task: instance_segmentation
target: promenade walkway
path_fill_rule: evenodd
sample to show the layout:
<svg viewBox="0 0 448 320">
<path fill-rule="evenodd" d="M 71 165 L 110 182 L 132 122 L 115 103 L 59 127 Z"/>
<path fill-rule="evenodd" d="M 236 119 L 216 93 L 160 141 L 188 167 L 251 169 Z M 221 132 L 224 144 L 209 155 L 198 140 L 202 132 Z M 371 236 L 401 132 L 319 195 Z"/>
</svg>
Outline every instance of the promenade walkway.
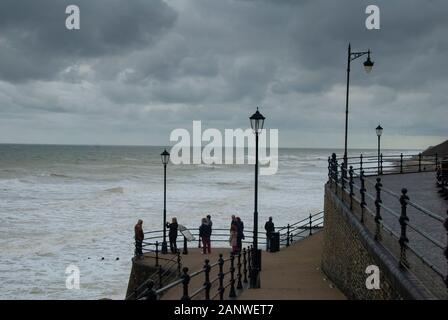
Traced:
<svg viewBox="0 0 448 320">
<path fill-rule="evenodd" d="M 261 289 L 249 289 L 246 284 L 243 290 L 237 290 L 237 299 L 271 300 L 324 299 L 345 299 L 344 295 L 327 279 L 320 269 L 323 240 L 323 232 L 318 232 L 312 236 L 294 243 L 290 247 L 284 248 L 280 252 L 273 253 L 262 251 Z M 227 259 L 231 250 L 224 248 L 214 248 L 211 255 L 202 255 L 200 249 L 190 249 L 188 255 L 182 255 L 183 267 L 188 267 L 191 273 L 203 267 L 204 259 L 209 259 L 211 264 L 217 261 L 220 252 Z M 178 299 L 182 296 L 182 288 L 179 286 L 168 291 L 161 299 L 165 300 Z M 203 277 L 197 277 L 190 282 L 191 293 L 203 284 Z M 211 290 L 212 297 L 218 290 L 215 285 Z M 211 272 L 210 279 L 216 278 L 217 272 Z M 226 262 L 224 271 L 228 270 L 229 262 Z M 228 299 L 228 287 L 225 292 L 225 299 Z M 204 298 L 199 295 L 199 299 Z"/>
<path fill-rule="evenodd" d="M 400 196 L 402 188 L 407 188 L 409 197 L 411 201 L 441 217 L 443 219 L 447 218 L 448 201 L 439 196 L 434 172 L 422 172 L 420 173 L 411 173 L 386 175 L 380 176 L 383 187 L 388 189 L 396 194 Z M 445 274 L 447 266 L 445 257 L 443 253 L 443 249 L 437 247 L 410 228 L 408 228 L 409 245 L 413 247 L 420 255 L 424 257 Z M 409 218 L 409 224 L 418 228 L 436 240 L 443 244 L 447 244 L 446 232 L 442 222 L 436 220 L 428 216 L 409 205 L 407 208 L 407 214 Z M 381 212 L 383 224 L 393 230 L 396 234 L 400 235 L 400 225 L 398 219 L 383 209 Z M 397 198 L 382 191 L 381 196 L 383 205 L 399 214 L 401 211 L 401 206 Z M 374 186 L 377 176 L 371 176 L 366 179 L 370 181 L 366 184 L 367 193 L 375 195 L 375 190 Z M 375 204 L 373 199 L 366 198 L 367 206 L 374 214 L 375 211 Z M 355 183 L 360 184 L 357 178 Z"/>
<path fill-rule="evenodd" d="M 238 298 L 239 299 L 270 300 L 305 300 L 309 299 L 332 300 L 340 300 L 346 298 L 326 277 L 320 269 L 323 243 L 323 232 L 318 232 L 310 237 L 295 243 L 291 246 L 283 249 L 279 252 L 275 253 L 270 253 L 264 252 L 262 257 L 261 288 L 244 290 Z"/>
</svg>

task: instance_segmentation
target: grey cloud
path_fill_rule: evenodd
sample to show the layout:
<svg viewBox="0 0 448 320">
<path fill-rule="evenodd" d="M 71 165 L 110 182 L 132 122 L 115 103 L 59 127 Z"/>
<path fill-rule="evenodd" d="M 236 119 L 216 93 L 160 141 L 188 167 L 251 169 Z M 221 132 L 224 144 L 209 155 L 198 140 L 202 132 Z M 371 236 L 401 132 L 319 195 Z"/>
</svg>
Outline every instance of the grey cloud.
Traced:
<svg viewBox="0 0 448 320">
<path fill-rule="evenodd" d="M 0 30 L 1 34 L 0 77 L 7 80 L 17 81 L 40 78 L 49 78 L 58 73 L 63 66 L 83 59 L 128 53 L 134 50 L 149 46 L 158 40 L 166 31 L 172 27 L 177 17 L 175 12 L 162 0 L 147 1 L 141 0 L 135 0 L 129 3 L 118 0 L 97 0 L 93 1 L 85 0 L 41 0 L 37 1 L 29 0 L 2 0 L 0 4 Z M 81 14 L 81 29 L 74 31 L 68 31 L 65 27 L 65 10 L 67 6 L 72 4 L 79 5 Z"/>
<path fill-rule="evenodd" d="M 347 44 L 351 42 L 354 50 L 364 51 L 370 47 L 375 65 L 373 72 L 367 76 L 363 71 L 361 58 L 352 63 L 350 118 L 351 142 L 363 145 L 362 137 L 378 122 L 382 122 L 388 133 L 404 136 L 443 136 L 448 134 L 444 120 L 448 115 L 445 103 L 448 84 L 443 63 L 448 52 L 448 23 L 445 16 L 448 8 L 446 1 L 436 0 L 424 4 L 416 0 L 375 1 L 381 9 L 381 31 L 366 31 L 364 10 L 370 1 L 359 1 L 219 0 L 122 1 L 118 0 L 75 1 L 81 8 L 82 27 L 79 33 L 68 32 L 64 27 L 64 10 L 69 1 L 17 1 L 3 0 L 0 5 L 0 80 L 0 114 L 5 118 L 33 114 L 58 119 L 62 113 L 66 121 L 85 117 L 97 133 L 103 125 L 108 134 L 101 135 L 105 141 L 112 140 L 110 122 L 127 134 L 154 137 L 153 144 L 167 143 L 170 130 L 178 126 L 191 127 L 191 120 L 203 120 L 206 125 L 221 127 L 243 127 L 248 125 L 247 117 L 258 104 L 268 118 L 267 126 L 281 129 L 287 139 L 280 144 L 306 144 L 310 142 L 299 138 L 316 134 L 328 136 L 316 144 L 336 146 L 343 133 Z"/>
</svg>

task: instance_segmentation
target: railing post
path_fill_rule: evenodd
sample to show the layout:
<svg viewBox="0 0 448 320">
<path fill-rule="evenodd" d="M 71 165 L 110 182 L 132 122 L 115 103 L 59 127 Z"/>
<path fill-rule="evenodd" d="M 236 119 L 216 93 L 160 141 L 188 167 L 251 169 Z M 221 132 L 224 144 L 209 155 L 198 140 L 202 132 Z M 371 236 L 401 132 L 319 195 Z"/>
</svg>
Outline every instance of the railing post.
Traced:
<svg viewBox="0 0 448 320">
<path fill-rule="evenodd" d="M 444 251 L 445 258 L 447 259 L 447 264 L 448 262 L 448 217 L 445 220 L 444 225 L 446 231 L 447 237 L 447 245 Z M 444 280 L 445 280 L 445 284 L 448 289 L 448 271 L 447 274 Z M 448 216 L 448 211 L 447 209 L 447 215 Z"/>
<path fill-rule="evenodd" d="M 336 154 L 334 153 L 332 153 L 331 160 L 331 168 L 332 180 L 336 181 L 336 175 L 337 165 L 337 161 Z"/>
<path fill-rule="evenodd" d="M 244 283 L 248 283 L 247 276 L 247 251 L 245 247 L 243 250 L 243 271 L 244 277 L 243 281 Z"/>
<path fill-rule="evenodd" d="M 384 174 L 383 173 L 383 155 L 381 152 L 380 157 L 380 175 Z"/>
<path fill-rule="evenodd" d="M 401 209 L 401 213 L 399 221 L 401 228 L 401 235 L 399 240 L 400 248 L 400 257 L 399 266 L 409 268 L 409 264 L 407 260 L 406 254 L 407 244 L 409 241 L 406 234 L 407 222 L 410 220 L 407 216 L 407 201 L 410 199 L 407 195 L 407 189 L 403 187 L 402 192 L 400 199 Z"/>
<path fill-rule="evenodd" d="M 286 246 L 289 247 L 290 243 L 290 224 L 288 224 L 287 227 L 287 233 Z"/>
<path fill-rule="evenodd" d="M 190 270 L 186 267 L 184 267 L 183 270 L 182 280 L 183 288 L 183 295 L 181 299 L 182 300 L 190 300 L 188 287 L 189 285 L 190 280 L 190 276 L 188 274 L 188 270 Z"/>
<path fill-rule="evenodd" d="M 292 244 L 294 240 L 294 235 L 291 231 L 290 236 L 290 244 Z"/>
<path fill-rule="evenodd" d="M 144 297 L 146 297 L 146 300 L 157 300 L 157 296 L 156 292 L 154 288 L 154 282 L 151 280 L 149 280 L 147 284 L 147 290 L 145 294 L 144 293 Z M 138 298 L 136 295 L 136 299 Z"/>
<path fill-rule="evenodd" d="M 221 254 L 219 254 L 218 264 L 219 266 L 219 272 L 218 276 L 219 280 L 219 287 L 218 289 L 220 301 L 224 299 L 224 286 L 223 282 L 224 278 L 223 266 L 224 264 L 223 255 Z"/>
<path fill-rule="evenodd" d="M 163 287 L 162 271 L 162 266 L 159 265 L 158 270 L 158 275 L 159 285 L 159 289 Z"/>
<path fill-rule="evenodd" d="M 184 237 L 183 253 L 185 255 L 189 254 L 188 253 L 187 240 L 187 239 L 188 238 Z"/>
<path fill-rule="evenodd" d="M 343 201 L 344 192 L 346 183 L 346 181 L 347 173 L 345 168 L 345 164 L 343 161 L 341 168 L 341 190 L 342 188 L 341 197 Z"/>
<path fill-rule="evenodd" d="M 329 155 L 328 160 L 328 181 L 330 185 L 331 188 L 332 185 L 332 177 L 331 162 L 331 158 Z"/>
<path fill-rule="evenodd" d="M 312 216 L 310 212 L 309 217 L 309 234 L 311 237 L 312 233 Z"/>
<path fill-rule="evenodd" d="M 438 153 L 436 153 L 435 156 L 435 167 L 437 170 L 438 164 Z"/>
<path fill-rule="evenodd" d="M 361 201 L 360 205 L 361 207 L 361 223 L 364 223 L 364 213 L 366 205 L 365 196 L 366 191 L 365 184 L 365 180 L 364 171 L 362 170 L 360 174 L 361 188 L 360 187 Z"/>
<path fill-rule="evenodd" d="M 248 272 L 249 270 L 248 276 L 249 280 L 251 278 L 251 274 L 250 270 L 252 270 L 251 265 L 252 267 L 252 249 L 250 245 L 248 248 L 247 254 L 248 252 Z"/>
<path fill-rule="evenodd" d="M 201 237 L 198 237 L 198 248 L 201 248 Z"/>
<path fill-rule="evenodd" d="M 339 161 L 335 160 L 334 167 L 334 172 L 336 187 L 339 183 L 339 173 L 338 162 Z"/>
<path fill-rule="evenodd" d="M 402 175 L 403 171 L 403 153 L 401 153 L 400 156 L 400 172 Z"/>
<path fill-rule="evenodd" d="M 204 284 L 205 288 L 205 300 L 210 300 L 210 291 L 211 287 L 210 278 L 210 272 L 211 268 L 209 264 L 209 260 L 207 259 L 205 259 L 204 271 L 205 275 L 205 280 Z"/>
<path fill-rule="evenodd" d="M 381 241 L 382 239 L 381 234 L 380 221 L 382 220 L 381 213 L 381 202 L 382 204 L 381 195 L 381 189 L 382 187 L 381 178 L 377 178 L 376 181 L 375 187 L 376 191 L 376 196 L 375 205 L 376 209 L 375 220 L 376 225 L 375 240 L 377 241 Z"/>
<path fill-rule="evenodd" d="M 241 253 L 242 252 L 238 253 L 237 270 L 237 289 L 243 289 L 242 282 L 242 273 L 241 269 L 242 265 L 241 260 Z"/>
<path fill-rule="evenodd" d="M 230 283 L 229 298 L 234 298 L 236 297 L 235 286 L 235 276 L 234 278 L 235 268 L 234 263 L 235 255 L 233 254 L 231 254 L 230 261 Z"/>
<path fill-rule="evenodd" d="M 437 184 L 436 182 L 437 187 L 439 187 L 443 186 L 442 175 L 441 168 L 437 167 L 436 170 L 436 176 Z M 441 191 L 438 192 L 441 193 Z"/>
<path fill-rule="evenodd" d="M 350 210 L 354 209 L 353 208 L 353 194 L 354 196 L 353 188 L 354 184 L 353 175 L 353 166 L 350 166 L 349 169 L 349 181 L 350 199 Z"/>
<path fill-rule="evenodd" d="M 155 246 L 156 248 L 155 253 L 156 257 L 155 262 L 155 266 L 158 267 L 159 265 L 159 248 L 158 250 L 159 245 L 158 241 L 156 241 Z"/>
<path fill-rule="evenodd" d="M 180 252 L 178 249 L 177 254 L 177 263 L 178 273 L 180 276 L 181 272 L 181 259 Z"/>
<path fill-rule="evenodd" d="M 418 166 L 418 172 L 421 172 L 421 165 L 422 157 L 422 153 L 419 153 L 418 157 L 419 155 Z"/>
<path fill-rule="evenodd" d="M 360 154 L 360 166 L 359 170 L 362 171 L 363 171 L 363 156 L 364 155 Z"/>
</svg>

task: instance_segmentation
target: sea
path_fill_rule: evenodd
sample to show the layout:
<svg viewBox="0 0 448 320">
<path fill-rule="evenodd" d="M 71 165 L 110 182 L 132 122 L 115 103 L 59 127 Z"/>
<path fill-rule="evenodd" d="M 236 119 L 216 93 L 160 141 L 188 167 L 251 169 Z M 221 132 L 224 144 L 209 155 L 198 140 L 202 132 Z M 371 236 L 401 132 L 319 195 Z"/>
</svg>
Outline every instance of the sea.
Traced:
<svg viewBox="0 0 448 320">
<path fill-rule="evenodd" d="M 131 269 L 131 259 L 134 251 L 133 228 L 138 219 L 142 219 L 144 231 L 161 229 L 163 221 L 163 167 L 160 156 L 165 147 L 133 146 L 4 145 L 0 146 L 0 299 L 124 299 Z M 176 165 L 169 163 L 167 167 L 167 218 L 176 217 L 180 223 L 190 228 L 198 228 L 201 219 L 210 213 L 215 228 L 228 228 L 231 214 L 239 215 L 247 227 L 252 225 L 254 198 L 254 168 L 252 164 L 227 165 L 185 164 Z M 318 149 L 295 149 L 285 148 L 278 151 L 279 166 L 276 174 L 259 176 L 259 228 L 263 228 L 265 222 L 271 215 L 276 225 L 281 226 L 303 219 L 310 214 L 323 210 L 324 187 L 327 177 L 328 157 L 333 151 L 342 157 L 342 150 Z M 67 279 L 70 275 L 70 266 L 75 266 L 80 272 L 79 289 L 67 287 Z M 349 155 L 375 155 L 377 150 L 350 150 Z M 384 150 L 383 154 L 414 154 L 417 150 Z"/>
</svg>

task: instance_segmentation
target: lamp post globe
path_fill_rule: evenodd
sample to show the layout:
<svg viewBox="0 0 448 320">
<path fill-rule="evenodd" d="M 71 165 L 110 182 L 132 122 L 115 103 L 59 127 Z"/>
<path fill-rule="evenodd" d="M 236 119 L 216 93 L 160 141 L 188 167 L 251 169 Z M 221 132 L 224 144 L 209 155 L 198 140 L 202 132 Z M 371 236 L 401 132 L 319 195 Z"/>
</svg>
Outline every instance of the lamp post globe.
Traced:
<svg viewBox="0 0 448 320">
<path fill-rule="evenodd" d="M 167 165 L 169 161 L 170 157 L 170 155 L 165 148 L 164 152 L 161 153 L 161 157 L 163 165 Z"/>
<path fill-rule="evenodd" d="M 382 163 L 381 148 L 381 138 L 383 131 L 383 127 L 382 129 L 381 125 L 379 125 L 375 128 L 378 139 L 378 175 L 382 174 L 381 161 Z"/>
<path fill-rule="evenodd" d="M 370 56 L 370 49 L 368 52 L 368 56 L 366 61 L 364 63 L 364 65 L 363 63 L 366 73 L 370 73 L 372 70 L 374 63 L 375 62 L 371 61 Z"/>
<path fill-rule="evenodd" d="M 381 137 L 383 131 L 383 127 L 382 129 L 381 125 L 378 125 L 376 128 L 376 133 L 378 137 Z"/>
<path fill-rule="evenodd" d="M 169 163 L 170 155 L 165 148 L 164 152 L 161 153 L 161 157 L 162 163 L 164 167 L 164 200 L 163 219 L 162 228 L 163 232 L 162 253 L 163 254 L 167 254 L 168 250 L 167 251 L 166 232 L 166 172 L 167 164 Z"/>
<path fill-rule="evenodd" d="M 264 124 L 265 117 L 259 112 L 258 107 L 255 113 L 249 118 L 250 120 L 251 127 L 255 134 L 260 134 L 263 128 Z"/>
</svg>

